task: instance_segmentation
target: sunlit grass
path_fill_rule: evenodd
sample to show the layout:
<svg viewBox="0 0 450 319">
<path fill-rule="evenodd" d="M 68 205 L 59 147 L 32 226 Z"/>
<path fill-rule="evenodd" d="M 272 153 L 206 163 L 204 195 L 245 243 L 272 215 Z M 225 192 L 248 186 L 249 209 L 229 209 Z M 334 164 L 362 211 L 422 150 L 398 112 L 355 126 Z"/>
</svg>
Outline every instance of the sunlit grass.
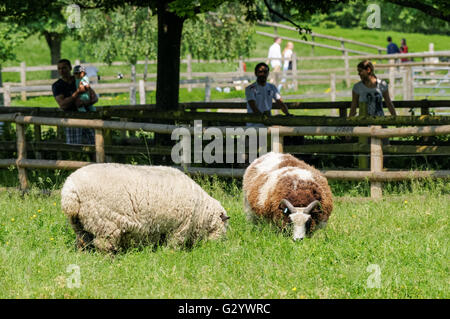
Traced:
<svg viewBox="0 0 450 319">
<path fill-rule="evenodd" d="M 60 196 L 57 187 L 50 196 L 40 194 L 40 190 L 36 188 L 22 198 L 18 192 L 10 189 L 0 191 L 0 298 L 295 298 L 449 298 L 448 240 L 449 236 L 448 221 L 450 203 L 449 186 L 442 183 L 418 183 L 399 192 L 387 193 L 382 201 L 362 200 L 358 191 L 343 193 L 344 188 L 332 183 L 335 207 L 327 228 L 297 244 L 269 224 L 254 225 L 247 222 L 243 210 L 243 201 L 240 183 L 211 178 L 196 179 L 206 191 L 221 202 L 231 217 L 231 227 L 225 240 L 200 243 L 191 250 L 177 250 L 161 247 L 154 251 L 148 247 L 131 250 L 113 257 L 96 252 L 80 252 L 75 249 L 75 236 L 60 208 Z M 73 264 L 80 269 L 80 288 L 69 288 L 74 275 Z M 375 275 L 374 269 L 380 269 L 378 288 L 370 288 Z"/>
</svg>

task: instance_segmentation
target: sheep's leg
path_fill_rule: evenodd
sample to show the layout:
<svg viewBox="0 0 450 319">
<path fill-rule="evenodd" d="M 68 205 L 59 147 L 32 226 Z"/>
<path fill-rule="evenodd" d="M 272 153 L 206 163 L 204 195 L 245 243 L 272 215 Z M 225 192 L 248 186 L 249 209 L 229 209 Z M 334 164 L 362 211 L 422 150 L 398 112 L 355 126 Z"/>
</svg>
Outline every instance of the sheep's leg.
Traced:
<svg viewBox="0 0 450 319">
<path fill-rule="evenodd" d="M 257 221 L 257 217 L 251 208 L 249 203 L 247 199 L 248 198 L 244 198 L 244 209 L 247 219 L 249 222 L 256 223 Z"/>
<path fill-rule="evenodd" d="M 113 232 L 107 236 L 98 236 L 94 238 L 93 243 L 96 248 L 101 251 L 109 253 L 114 253 L 118 251 L 119 249 L 120 237 L 121 233 L 119 229 L 118 229 Z"/>
<path fill-rule="evenodd" d="M 77 232 L 76 237 L 76 245 L 77 249 L 84 250 L 82 249 L 88 248 L 91 246 L 94 238 L 92 234 L 88 232 L 82 231 L 84 232 Z"/>
<path fill-rule="evenodd" d="M 81 221 L 78 216 L 71 216 L 70 221 L 72 228 L 73 228 L 76 235 L 76 245 L 77 249 L 84 249 L 88 247 L 92 244 L 92 241 L 94 236 L 90 233 L 84 230 L 84 227 Z"/>
<path fill-rule="evenodd" d="M 185 245 L 189 236 L 191 223 L 190 219 L 186 219 L 176 230 L 168 234 L 167 235 L 167 245 L 171 248 L 179 248 Z"/>
</svg>

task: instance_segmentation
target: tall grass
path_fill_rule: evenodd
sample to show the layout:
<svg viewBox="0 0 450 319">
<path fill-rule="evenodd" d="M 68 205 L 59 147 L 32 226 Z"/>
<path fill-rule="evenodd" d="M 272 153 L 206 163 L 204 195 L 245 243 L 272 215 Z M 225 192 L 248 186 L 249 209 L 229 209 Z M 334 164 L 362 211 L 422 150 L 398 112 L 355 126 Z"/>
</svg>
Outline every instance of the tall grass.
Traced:
<svg viewBox="0 0 450 319">
<path fill-rule="evenodd" d="M 243 201 L 240 182 L 211 177 L 200 177 L 195 180 L 211 195 L 220 201 L 231 217 L 227 238 L 219 241 L 201 242 L 189 250 L 173 250 L 163 246 L 153 250 L 149 247 L 142 247 L 112 256 L 96 252 L 80 252 L 75 249 L 75 236 L 60 208 L 60 196 L 57 188 L 49 195 L 43 195 L 41 189 L 35 187 L 26 195 L 10 189 L 0 191 L 0 298 L 300 298 L 450 298 L 449 289 L 448 218 L 450 211 L 450 191 L 448 183 L 440 182 L 413 183 L 410 187 L 399 188 L 385 195 L 384 200 L 376 201 L 352 196 L 364 193 L 367 185 L 359 185 L 361 189 L 349 193 L 344 186 L 332 182 L 335 206 L 327 228 L 298 243 L 269 224 L 254 225 L 247 222 L 243 209 Z M 80 270 L 80 287 L 71 286 L 75 268 Z"/>
</svg>

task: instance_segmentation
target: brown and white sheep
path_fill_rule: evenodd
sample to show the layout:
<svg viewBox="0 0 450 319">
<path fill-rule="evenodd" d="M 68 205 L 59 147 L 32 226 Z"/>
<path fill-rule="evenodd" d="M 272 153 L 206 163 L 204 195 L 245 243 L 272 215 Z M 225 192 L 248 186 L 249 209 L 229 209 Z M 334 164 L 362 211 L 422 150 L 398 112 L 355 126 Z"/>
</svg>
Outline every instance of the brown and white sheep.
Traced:
<svg viewBox="0 0 450 319">
<path fill-rule="evenodd" d="M 250 220 L 258 216 L 271 220 L 283 229 L 289 224 L 293 223 L 293 240 L 303 239 L 306 235 L 310 235 L 315 230 L 326 226 L 329 217 L 333 208 L 332 194 L 326 178 L 315 168 L 289 154 L 270 152 L 258 158 L 246 169 L 243 180 L 244 202 L 245 210 Z"/>
</svg>

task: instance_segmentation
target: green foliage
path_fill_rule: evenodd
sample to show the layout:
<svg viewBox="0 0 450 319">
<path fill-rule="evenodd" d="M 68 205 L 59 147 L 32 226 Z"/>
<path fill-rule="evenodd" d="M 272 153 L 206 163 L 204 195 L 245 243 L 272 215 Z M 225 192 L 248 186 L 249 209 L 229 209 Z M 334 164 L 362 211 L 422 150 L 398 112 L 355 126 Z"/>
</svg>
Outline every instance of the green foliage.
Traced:
<svg viewBox="0 0 450 319">
<path fill-rule="evenodd" d="M 182 54 L 190 53 L 194 58 L 205 59 L 215 58 L 216 59 L 230 59 L 249 56 L 254 46 L 254 39 L 253 41 L 254 30 L 253 25 L 245 20 L 245 9 L 238 2 L 233 2 L 219 8 L 213 13 L 198 14 L 195 18 L 186 21 L 184 25 L 181 46 Z"/>
<path fill-rule="evenodd" d="M 26 38 L 26 34 L 23 29 L 19 27 L 16 23 L 11 22 L 0 22 L 0 67 L 1 69 L 1 64 L 8 60 L 16 60 L 15 48 L 23 42 Z"/>
<path fill-rule="evenodd" d="M 150 60 L 156 58 L 157 44 L 157 28 L 155 19 L 152 16 L 150 9 L 130 6 L 124 6 L 112 11 L 106 12 L 99 10 L 85 10 L 82 15 L 81 28 L 75 30 L 76 35 L 83 44 L 83 49 L 103 62 L 110 63 L 117 60 L 124 59 L 131 64 L 135 64 L 140 56 L 148 56 Z"/>
<path fill-rule="evenodd" d="M 313 25 L 328 28 L 332 28 L 337 25 L 344 28 L 367 28 L 367 19 L 371 13 L 367 11 L 368 4 L 377 4 L 380 6 L 381 24 L 381 30 L 398 31 L 412 33 L 427 33 L 450 34 L 450 27 L 449 23 L 439 19 L 431 17 L 426 13 L 416 9 L 402 6 L 386 1 L 352 0 L 345 4 L 339 3 L 334 5 L 328 14 L 317 13 L 312 16 L 310 21 Z"/>
</svg>

